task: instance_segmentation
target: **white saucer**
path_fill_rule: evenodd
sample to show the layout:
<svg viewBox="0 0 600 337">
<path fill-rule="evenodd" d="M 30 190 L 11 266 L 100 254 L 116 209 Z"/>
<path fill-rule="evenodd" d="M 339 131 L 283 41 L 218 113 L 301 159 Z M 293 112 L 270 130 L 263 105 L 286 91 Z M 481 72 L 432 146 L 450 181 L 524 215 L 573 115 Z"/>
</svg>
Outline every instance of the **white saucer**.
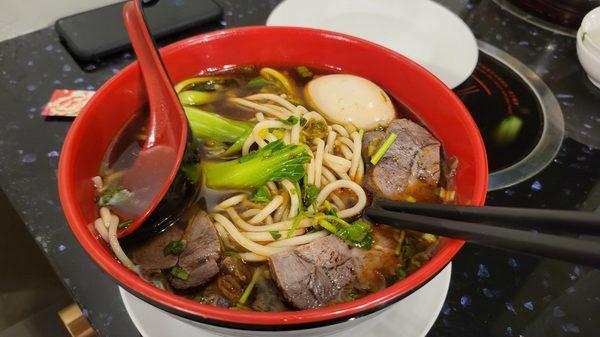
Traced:
<svg viewBox="0 0 600 337">
<path fill-rule="evenodd" d="M 448 87 L 453 88 L 465 81 L 475 69 L 478 58 L 478 49 L 474 35 L 462 20 L 443 6 L 429 0 L 286 0 L 279 4 L 270 15 L 266 25 L 277 26 L 295 26 L 317 28 L 339 32 L 358 37 L 380 44 L 406 56 L 426 68 L 444 82 Z"/>
<path fill-rule="evenodd" d="M 370 337 L 393 336 L 398 337 L 416 337 L 425 336 L 437 318 L 445 300 L 449 286 L 451 274 L 451 263 L 435 277 L 421 288 L 406 298 L 395 304 L 379 315 L 351 329 L 335 334 L 338 337 L 348 337 L 353 336 Z M 120 287 L 119 289 L 125 306 L 134 324 L 144 337 L 169 337 L 174 336 L 197 337 L 219 337 L 214 333 L 201 329 L 190 321 L 175 316 L 151 305 L 139 299 Z"/>
</svg>

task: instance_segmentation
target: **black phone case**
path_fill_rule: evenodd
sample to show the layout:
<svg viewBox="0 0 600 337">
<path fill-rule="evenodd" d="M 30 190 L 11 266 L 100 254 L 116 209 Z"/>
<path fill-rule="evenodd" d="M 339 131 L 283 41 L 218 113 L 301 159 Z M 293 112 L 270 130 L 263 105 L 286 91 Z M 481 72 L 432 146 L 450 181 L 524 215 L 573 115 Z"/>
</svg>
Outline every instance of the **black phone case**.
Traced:
<svg viewBox="0 0 600 337">
<path fill-rule="evenodd" d="M 122 10 L 124 2 L 122 2 L 63 18 L 56 21 L 55 28 L 61 39 L 68 50 L 77 60 L 86 61 L 97 59 L 110 54 L 130 49 L 131 47 L 122 18 Z M 144 9 L 144 14 L 153 37 L 157 39 L 195 27 L 215 21 L 222 17 L 222 8 L 211 0 L 161 0 L 151 7 Z"/>
</svg>

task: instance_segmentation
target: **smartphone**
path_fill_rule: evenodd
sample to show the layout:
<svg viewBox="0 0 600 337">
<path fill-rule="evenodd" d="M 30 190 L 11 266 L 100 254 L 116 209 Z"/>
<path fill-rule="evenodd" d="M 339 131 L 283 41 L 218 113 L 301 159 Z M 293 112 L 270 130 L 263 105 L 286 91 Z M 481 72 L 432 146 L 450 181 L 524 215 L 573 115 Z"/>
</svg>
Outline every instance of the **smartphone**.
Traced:
<svg viewBox="0 0 600 337">
<path fill-rule="evenodd" d="M 110 54 L 130 49 L 131 45 L 122 18 L 122 9 L 125 2 L 122 2 L 56 20 L 55 28 L 63 43 L 72 55 L 79 61 L 88 61 L 95 60 Z M 144 8 L 144 15 L 147 21 L 150 31 L 155 39 L 163 37 L 219 20 L 222 16 L 222 8 L 211 0 L 161 0 L 150 7 Z"/>
</svg>

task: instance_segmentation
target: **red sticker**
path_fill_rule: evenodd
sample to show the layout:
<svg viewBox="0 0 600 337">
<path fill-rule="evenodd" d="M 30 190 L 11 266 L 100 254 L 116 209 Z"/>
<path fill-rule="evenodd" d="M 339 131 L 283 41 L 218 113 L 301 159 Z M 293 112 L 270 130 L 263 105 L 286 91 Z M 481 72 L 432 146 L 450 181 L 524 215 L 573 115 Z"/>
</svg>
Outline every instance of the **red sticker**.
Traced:
<svg viewBox="0 0 600 337">
<path fill-rule="evenodd" d="M 42 111 L 41 115 L 48 116 L 54 116 L 75 117 L 90 99 L 96 91 L 80 90 L 55 90 L 53 93 L 51 98 L 45 109 Z"/>
</svg>

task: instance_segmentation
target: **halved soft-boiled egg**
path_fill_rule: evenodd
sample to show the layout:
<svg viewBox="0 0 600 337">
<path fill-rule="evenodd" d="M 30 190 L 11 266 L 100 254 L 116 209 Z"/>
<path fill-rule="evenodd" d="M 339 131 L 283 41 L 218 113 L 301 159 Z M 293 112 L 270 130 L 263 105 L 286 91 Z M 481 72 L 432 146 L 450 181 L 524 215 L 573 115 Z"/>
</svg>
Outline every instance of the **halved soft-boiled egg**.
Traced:
<svg viewBox="0 0 600 337">
<path fill-rule="evenodd" d="M 305 88 L 305 95 L 309 104 L 331 122 L 343 125 L 351 124 L 360 129 L 367 131 L 375 129 L 381 126 L 385 127 L 395 118 L 396 113 L 392 102 L 384 90 L 372 82 L 359 76 L 344 74 L 332 74 L 318 77 L 309 82 Z"/>
</svg>

